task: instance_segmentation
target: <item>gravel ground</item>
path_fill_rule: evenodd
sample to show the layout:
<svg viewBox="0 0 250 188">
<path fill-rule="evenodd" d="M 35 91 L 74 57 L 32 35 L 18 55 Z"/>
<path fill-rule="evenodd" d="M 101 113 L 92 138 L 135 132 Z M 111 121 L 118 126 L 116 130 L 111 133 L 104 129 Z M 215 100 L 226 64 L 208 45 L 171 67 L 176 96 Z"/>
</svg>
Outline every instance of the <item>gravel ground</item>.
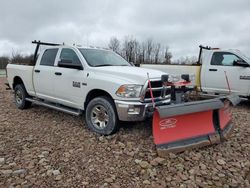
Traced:
<svg viewBox="0 0 250 188">
<path fill-rule="evenodd" d="M 82 117 L 76 117 L 38 106 L 34 106 L 30 109 L 22 111 L 17 109 L 13 102 L 13 96 L 7 91 L 3 85 L 6 79 L 0 78 L 0 187 L 250 187 L 250 102 L 245 102 L 233 110 L 233 117 L 235 124 L 234 130 L 230 140 L 221 144 L 195 150 L 185 152 L 177 155 L 171 153 L 166 159 L 158 158 L 154 147 L 150 123 L 122 124 L 120 130 L 117 134 L 106 137 L 101 137 L 89 131 L 84 125 Z"/>
</svg>

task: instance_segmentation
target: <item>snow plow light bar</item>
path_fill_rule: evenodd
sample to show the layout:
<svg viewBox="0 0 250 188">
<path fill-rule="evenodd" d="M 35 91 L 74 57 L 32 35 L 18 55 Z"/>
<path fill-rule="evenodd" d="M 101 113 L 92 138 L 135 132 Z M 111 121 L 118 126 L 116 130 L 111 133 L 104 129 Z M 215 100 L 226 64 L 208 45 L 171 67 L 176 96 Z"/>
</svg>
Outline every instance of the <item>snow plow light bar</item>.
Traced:
<svg viewBox="0 0 250 188">
<path fill-rule="evenodd" d="M 158 155 L 164 157 L 167 153 L 172 152 L 178 153 L 183 151 L 187 149 L 205 146 L 217 143 L 219 143 L 227 138 L 233 126 L 231 119 L 231 106 L 236 105 L 240 102 L 240 98 L 237 96 L 231 96 L 227 97 L 223 97 L 215 99 L 211 99 L 172 105 L 161 106 L 157 107 L 154 113 L 153 118 L 153 130 L 154 142 L 156 145 Z"/>
</svg>

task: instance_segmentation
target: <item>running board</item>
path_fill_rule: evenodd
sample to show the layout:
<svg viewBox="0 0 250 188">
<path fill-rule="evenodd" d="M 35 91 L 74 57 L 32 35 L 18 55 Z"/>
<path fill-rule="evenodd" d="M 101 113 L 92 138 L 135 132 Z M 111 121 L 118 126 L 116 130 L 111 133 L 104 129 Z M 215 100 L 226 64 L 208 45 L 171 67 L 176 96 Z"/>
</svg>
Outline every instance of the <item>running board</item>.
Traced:
<svg viewBox="0 0 250 188">
<path fill-rule="evenodd" d="M 73 115 L 78 116 L 81 114 L 81 110 L 78 110 L 74 109 L 64 106 L 54 103 L 52 103 L 36 100 L 37 99 L 26 98 L 26 102 L 27 101 L 34 103 L 34 104 L 46 107 L 60 111 Z"/>
</svg>

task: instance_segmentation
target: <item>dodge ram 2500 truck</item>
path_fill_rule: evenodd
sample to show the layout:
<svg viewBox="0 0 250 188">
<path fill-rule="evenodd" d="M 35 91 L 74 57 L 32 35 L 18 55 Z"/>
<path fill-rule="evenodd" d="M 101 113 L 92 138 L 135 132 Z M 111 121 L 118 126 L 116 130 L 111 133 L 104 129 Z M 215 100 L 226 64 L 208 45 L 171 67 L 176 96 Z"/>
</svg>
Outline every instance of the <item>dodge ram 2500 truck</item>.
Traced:
<svg viewBox="0 0 250 188">
<path fill-rule="evenodd" d="M 198 63 L 194 65 L 162 65 L 142 64 L 141 67 L 159 70 L 166 72 L 172 75 L 188 74 L 195 75 L 195 78 L 193 82 L 193 85 L 197 86 L 200 91 L 209 93 L 222 94 L 228 94 L 230 89 L 232 94 L 234 93 L 242 97 L 250 98 L 250 59 L 237 50 L 224 50 L 216 48 L 204 47 L 200 46 L 200 51 Z M 226 76 L 227 74 L 228 80 L 228 84 Z M 178 76 L 174 79 L 178 80 Z"/>
<path fill-rule="evenodd" d="M 118 126 L 118 120 L 125 121 L 139 121 L 143 120 L 148 116 L 152 115 L 152 104 L 148 88 L 147 72 L 149 74 L 153 92 L 157 105 L 170 104 L 169 87 L 162 86 L 161 77 L 165 73 L 155 70 L 136 67 L 130 64 L 119 55 L 109 50 L 94 48 L 86 48 L 80 47 L 38 42 L 34 41 L 37 45 L 34 62 L 35 66 L 26 65 L 8 64 L 7 69 L 7 77 L 9 85 L 14 91 L 15 102 L 17 107 L 20 109 L 28 108 L 32 103 L 52 108 L 76 115 L 78 115 L 85 110 L 85 121 L 91 130 L 101 134 L 107 135 L 116 131 Z M 36 59 L 36 55 L 40 45 L 48 45 L 49 47 L 42 51 Z"/>
<path fill-rule="evenodd" d="M 198 147 L 218 143 L 227 138 L 233 126 L 231 119 L 231 105 L 237 105 L 240 100 L 237 96 L 227 96 L 219 97 L 198 95 L 200 96 L 185 98 L 184 94 L 188 94 L 190 88 L 185 86 L 190 84 L 191 78 L 186 74 L 181 75 L 181 82 L 174 82 L 172 76 L 160 71 L 136 67 L 130 64 L 117 54 L 109 50 L 94 48 L 85 48 L 77 46 L 71 46 L 40 42 L 34 41 L 37 45 L 32 66 L 24 65 L 8 64 L 7 69 L 7 78 L 10 86 L 14 91 L 14 95 L 16 106 L 21 109 L 29 108 L 32 103 L 63 111 L 75 115 L 80 115 L 84 110 L 86 125 L 94 132 L 104 135 L 108 135 L 114 133 L 117 129 L 119 124 L 118 120 L 127 121 L 139 121 L 143 120 L 147 117 L 153 115 L 153 125 L 152 125 L 154 141 L 159 155 L 162 156 L 169 152 L 178 152 L 183 151 L 189 148 Z M 37 58 L 37 53 L 40 45 L 48 45 L 51 46 L 42 51 Z"/>
</svg>

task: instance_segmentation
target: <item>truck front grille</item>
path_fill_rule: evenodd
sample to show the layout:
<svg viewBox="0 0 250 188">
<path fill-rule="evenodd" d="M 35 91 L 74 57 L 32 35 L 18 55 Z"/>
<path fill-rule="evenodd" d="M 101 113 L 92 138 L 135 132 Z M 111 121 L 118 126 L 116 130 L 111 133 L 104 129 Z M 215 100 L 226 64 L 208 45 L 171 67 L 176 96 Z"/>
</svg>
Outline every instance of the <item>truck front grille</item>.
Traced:
<svg viewBox="0 0 250 188">
<path fill-rule="evenodd" d="M 151 84 L 154 100 L 155 98 L 155 102 L 161 101 L 163 100 L 170 99 L 170 87 L 163 86 L 163 84 L 161 80 L 150 80 Z M 146 84 L 146 91 L 144 97 L 144 102 L 150 102 L 152 101 L 150 93 L 150 89 L 148 85 L 148 81 Z"/>
</svg>

